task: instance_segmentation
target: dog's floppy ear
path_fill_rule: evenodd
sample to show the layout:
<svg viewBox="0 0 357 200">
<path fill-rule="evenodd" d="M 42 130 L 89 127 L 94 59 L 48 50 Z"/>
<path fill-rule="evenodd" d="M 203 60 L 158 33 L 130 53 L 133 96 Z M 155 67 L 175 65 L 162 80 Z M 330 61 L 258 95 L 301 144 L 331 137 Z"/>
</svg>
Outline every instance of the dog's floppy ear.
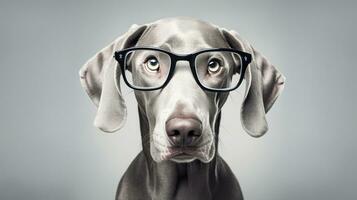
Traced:
<svg viewBox="0 0 357 200">
<path fill-rule="evenodd" d="M 244 51 L 252 55 L 252 60 L 245 73 L 246 87 L 245 95 L 241 110 L 241 121 L 244 128 L 247 133 L 254 137 L 259 137 L 265 134 L 268 129 L 268 125 L 265 116 L 276 100 L 282 91 L 284 87 L 285 78 L 278 69 L 274 66 L 262 55 L 256 50 L 235 31 L 228 31 L 224 29 L 221 29 L 223 35 L 231 47 L 237 49 Z"/>
<path fill-rule="evenodd" d="M 121 94 L 120 85 L 116 85 L 116 78 L 120 78 L 120 72 L 117 72 L 119 76 L 115 76 L 115 69 L 118 64 L 114 57 L 113 58 L 115 51 L 134 46 L 147 27 L 147 25 L 137 26 L 139 25 L 132 25 L 128 32 L 119 37 L 88 60 L 79 71 L 81 84 L 93 102 L 98 108 L 94 124 L 98 128 L 105 132 L 113 132 L 119 129 L 124 125 L 126 118 L 126 106 L 123 98 Z"/>
</svg>

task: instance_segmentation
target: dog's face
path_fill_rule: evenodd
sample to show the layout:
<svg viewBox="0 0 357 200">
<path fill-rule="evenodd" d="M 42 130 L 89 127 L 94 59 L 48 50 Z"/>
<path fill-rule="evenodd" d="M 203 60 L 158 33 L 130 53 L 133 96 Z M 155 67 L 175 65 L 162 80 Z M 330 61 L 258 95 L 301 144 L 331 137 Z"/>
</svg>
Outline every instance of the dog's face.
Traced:
<svg viewBox="0 0 357 200">
<path fill-rule="evenodd" d="M 122 127 L 126 118 L 126 107 L 120 89 L 120 78 L 122 74 L 119 64 L 113 57 L 116 51 L 136 46 L 146 46 L 157 47 L 176 54 L 189 54 L 202 49 L 213 48 L 231 48 L 251 54 L 252 60 L 244 75 L 245 83 L 245 94 L 241 110 L 241 120 L 243 127 L 247 133 L 254 137 L 262 136 L 268 129 L 265 115 L 271 107 L 283 89 L 285 77 L 264 57 L 234 31 L 229 31 L 199 20 L 184 18 L 171 18 L 157 21 L 153 23 L 139 26 L 134 24 L 128 32 L 118 38 L 91 58 L 80 70 L 81 83 L 98 109 L 94 125 L 106 132 L 114 132 Z M 198 159 L 203 162 L 211 161 L 215 153 L 215 131 L 219 113 L 228 96 L 228 92 L 210 92 L 202 89 L 196 82 L 191 71 L 189 62 L 180 60 L 176 63 L 176 67 L 172 77 L 164 88 L 150 91 L 135 91 L 141 115 L 147 119 L 149 130 L 143 130 L 148 132 L 149 140 L 145 138 L 144 142 L 149 141 L 151 157 L 156 161 L 171 160 L 177 162 L 188 162 Z M 143 73 L 149 74 L 153 77 L 160 77 L 157 71 L 168 69 L 167 62 L 154 55 L 138 54 L 132 57 L 130 69 L 139 73 L 132 73 L 133 79 L 144 84 Z M 221 56 L 227 72 L 223 80 L 227 80 L 238 71 L 239 63 L 228 62 L 233 58 Z M 217 73 L 220 69 L 215 61 L 208 59 L 203 61 L 197 70 L 209 73 Z M 156 81 L 154 78 L 149 81 Z"/>
<path fill-rule="evenodd" d="M 194 78 L 191 71 L 189 62 L 185 61 L 178 61 L 173 76 L 168 84 L 163 89 L 151 91 L 135 91 L 136 97 L 140 108 L 147 117 L 149 123 L 150 145 L 150 150 L 152 158 L 158 162 L 169 159 L 178 162 L 188 162 L 198 159 L 204 162 L 209 162 L 214 156 L 215 151 L 214 132 L 214 126 L 219 112 L 227 97 L 228 93 L 209 92 L 199 87 Z M 145 46 L 158 47 L 171 52 L 179 54 L 186 54 L 195 52 L 204 49 L 229 47 L 227 43 L 217 28 L 209 24 L 203 22 L 187 20 L 170 20 L 153 24 L 147 32 L 142 35 L 136 46 Z M 157 70 L 169 68 L 168 63 L 160 61 L 159 56 L 147 54 L 148 55 L 134 55 L 131 68 L 138 73 L 133 73 L 133 76 L 146 76 L 147 70 L 135 70 L 135 68 L 145 68 L 155 66 Z M 211 57 L 204 61 L 207 65 L 199 66 L 208 72 L 208 67 Z M 238 66 L 225 66 L 230 69 Z M 142 80 L 141 78 L 133 77 L 134 80 Z M 237 70 L 227 69 L 231 73 Z M 227 60 L 230 58 L 221 58 Z"/>
</svg>

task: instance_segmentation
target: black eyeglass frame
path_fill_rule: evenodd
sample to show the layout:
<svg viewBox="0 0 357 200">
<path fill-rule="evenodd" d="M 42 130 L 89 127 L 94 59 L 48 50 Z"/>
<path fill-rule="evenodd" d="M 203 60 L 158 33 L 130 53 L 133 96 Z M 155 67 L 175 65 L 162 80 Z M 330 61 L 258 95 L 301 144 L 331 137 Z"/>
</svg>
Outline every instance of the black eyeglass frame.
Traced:
<svg viewBox="0 0 357 200">
<path fill-rule="evenodd" d="M 200 87 L 205 90 L 213 92 L 228 92 L 237 89 L 241 84 L 243 80 L 246 69 L 248 65 L 251 61 L 252 56 L 248 53 L 234 49 L 228 48 L 213 48 L 201 50 L 195 52 L 190 54 L 176 54 L 159 48 L 151 47 L 132 47 L 121 50 L 115 52 L 114 57 L 120 65 L 123 76 L 124 82 L 131 88 L 136 90 L 147 91 L 157 90 L 165 87 L 169 82 L 173 76 L 177 61 L 188 61 L 190 65 L 191 71 L 195 80 Z M 215 51 L 232 52 L 239 54 L 241 57 L 242 64 L 240 70 L 241 75 L 239 80 L 236 86 L 232 88 L 228 88 L 218 89 L 206 87 L 200 82 L 196 71 L 195 64 L 195 60 L 198 55 L 202 53 L 211 52 Z M 128 53 L 135 50 L 150 50 L 157 51 L 165 53 L 170 56 L 171 61 L 171 65 L 166 81 L 160 86 L 151 88 L 147 88 L 137 87 L 130 84 L 126 77 L 125 72 L 125 60 Z"/>
</svg>

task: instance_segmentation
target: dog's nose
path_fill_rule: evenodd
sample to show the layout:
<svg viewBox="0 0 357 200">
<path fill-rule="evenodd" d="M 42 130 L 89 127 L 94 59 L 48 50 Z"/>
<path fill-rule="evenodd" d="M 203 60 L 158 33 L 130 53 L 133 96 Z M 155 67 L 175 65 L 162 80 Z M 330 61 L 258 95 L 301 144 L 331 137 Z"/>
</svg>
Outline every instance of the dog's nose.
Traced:
<svg viewBox="0 0 357 200">
<path fill-rule="evenodd" d="M 199 120 L 192 118 L 175 118 L 168 120 L 166 123 L 166 132 L 169 138 L 174 145 L 185 146 L 193 145 L 195 141 L 202 134 L 202 128 L 201 123 Z"/>
</svg>

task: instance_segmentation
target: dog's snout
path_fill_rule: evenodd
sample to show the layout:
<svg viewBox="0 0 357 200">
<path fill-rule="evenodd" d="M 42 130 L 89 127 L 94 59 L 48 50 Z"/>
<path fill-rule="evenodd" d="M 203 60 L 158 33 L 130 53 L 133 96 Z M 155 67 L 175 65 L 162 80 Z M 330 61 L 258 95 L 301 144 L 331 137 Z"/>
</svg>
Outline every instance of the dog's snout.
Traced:
<svg viewBox="0 0 357 200">
<path fill-rule="evenodd" d="M 196 140 L 201 136 L 202 132 L 202 126 L 200 121 L 196 119 L 192 118 L 175 118 L 168 120 L 166 123 L 166 132 L 171 142 L 176 146 L 187 146 L 194 145 Z"/>
</svg>

